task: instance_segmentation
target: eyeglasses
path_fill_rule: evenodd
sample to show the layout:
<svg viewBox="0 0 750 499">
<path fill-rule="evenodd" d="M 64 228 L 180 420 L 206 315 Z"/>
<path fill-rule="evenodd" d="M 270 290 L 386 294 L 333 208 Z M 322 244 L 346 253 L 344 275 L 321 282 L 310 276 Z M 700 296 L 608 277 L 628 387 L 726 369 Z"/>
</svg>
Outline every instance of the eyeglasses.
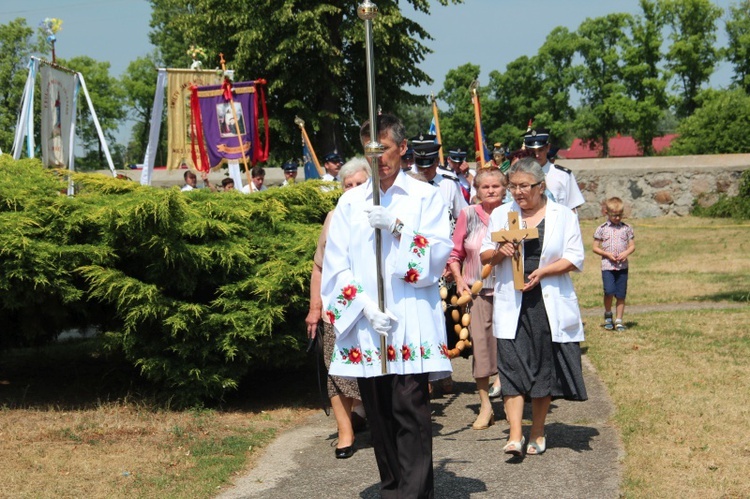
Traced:
<svg viewBox="0 0 750 499">
<path fill-rule="evenodd" d="M 528 192 L 534 187 L 538 186 L 542 183 L 541 181 L 533 184 L 518 184 L 520 185 L 512 184 L 508 184 L 507 189 L 512 192 L 517 191 L 524 192 Z"/>
</svg>

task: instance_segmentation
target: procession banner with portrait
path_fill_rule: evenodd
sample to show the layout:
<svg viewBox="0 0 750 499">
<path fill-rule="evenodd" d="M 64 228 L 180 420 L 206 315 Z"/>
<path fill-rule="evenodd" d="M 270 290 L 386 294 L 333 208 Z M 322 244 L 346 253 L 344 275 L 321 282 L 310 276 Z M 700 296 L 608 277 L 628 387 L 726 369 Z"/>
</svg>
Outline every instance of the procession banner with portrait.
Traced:
<svg viewBox="0 0 750 499">
<path fill-rule="evenodd" d="M 75 116 L 77 79 L 75 72 L 59 70 L 42 60 L 40 65 L 41 87 L 41 135 L 42 159 L 45 166 L 57 168 L 66 168 L 71 164 Z"/>
<path fill-rule="evenodd" d="M 191 87 L 219 84 L 223 76 L 215 71 L 206 71 L 183 69 L 170 69 L 166 69 L 167 75 L 167 92 L 168 97 L 167 112 L 168 142 L 167 169 L 175 169 L 180 168 L 184 165 L 190 168 L 197 169 L 192 159 L 191 148 L 191 110 L 190 105 Z"/>
<path fill-rule="evenodd" d="M 207 162 L 209 168 L 215 168 L 226 162 L 245 159 L 253 164 L 259 161 L 265 161 L 268 157 L 266 132 L 266 148 L 260 143 L 259 122 L 259 101 L 265 104 L 263 98 L 259 99 L 258 82 L 254 81 L 232 83 L 227 80 L 222 84 L 197 87 L 193 88 L 193 117 L 197 134 L 193 139 L 193 160 L 202 163 Z"/>
</svg>

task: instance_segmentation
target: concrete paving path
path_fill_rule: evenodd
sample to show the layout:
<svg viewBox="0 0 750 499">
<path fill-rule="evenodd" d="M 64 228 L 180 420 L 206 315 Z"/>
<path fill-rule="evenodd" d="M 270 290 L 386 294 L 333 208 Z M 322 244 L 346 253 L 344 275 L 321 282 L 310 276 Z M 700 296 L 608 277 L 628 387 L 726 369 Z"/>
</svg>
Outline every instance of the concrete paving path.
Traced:
<svg viewBox="0 0 750 499">
<path fill-rule="evenodd" d="M 436 498 L 495 498 L 544 497 L 567 498 L 617 498 L 620 485 L 622 448 L 617 429 L 610 424 L 613 407 L 604 387 L 585 355 L 583 365 L 589 400 L 584 402 L 553 401 L 547 420 L 548 451 L 543 455 L 520 458 L 510 457 L 500 452 L 509 434 L 500 398 L 493 401 L 497 423 L 487 430 L 477 431 L 470 429 L 479 407 L 469 359 L 460 358 L 453 360 L 454 389 L 452 394 L 439 396 L 432 400 L 433 418 L 433 448 Z M 306 499 L 313 498 L 380 498 L 378 473 L 368 431 L 358 433 L 355 456 L 346 460 L 335 460 L 336 431 L 334 417 L 326 417 L 322 411 L 310 417 L 301 427 L 283 433 L 270 445 L 253 469 L 220 495 L 219 499 L 254 498 Z M 530 404 L 526 404 L 524 419 L 531 420 Z M 525 426 L 524 431 L 528 437 L 529 428 Z"/>
</svg>

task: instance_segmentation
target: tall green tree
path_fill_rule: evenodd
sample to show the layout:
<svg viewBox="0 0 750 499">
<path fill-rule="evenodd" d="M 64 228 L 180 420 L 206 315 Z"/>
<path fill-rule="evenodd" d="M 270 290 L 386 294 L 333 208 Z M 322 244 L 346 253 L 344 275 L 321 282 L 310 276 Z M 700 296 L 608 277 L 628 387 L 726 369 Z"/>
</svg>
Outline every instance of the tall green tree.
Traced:
<svg viewBox="0 0 750 499">
<path fill-rule="evenodd" d="M 576 124 L 580 138 L 592 145 L 601 145 L 603 158 L 609 156 L 609 138 L 624 130 L 632 119 L 632 103 L 626 92 L 626 88 L 623 77 L 623 57 L 625 30 L 632 17 L 628 14 L 611 14 L 604 17 L 585 20 L 578 29 L 579 41 L 578 52 L 583 60 L 583 65 L 580 69 L 580 78 L 576 85 L 582 97 L 582 107 L 576 119 Z"/>
<path fill-rule="evenodd" d="M 125 92 L 120 80 L 109 75 L 110 63 L 97 61 L 87 56 L 80 56 L 69 59 L 57 60 L 59 64 L 82 74 L 101 128 L 108 144 L 115 144 L 114 134 L 126 116 L 125 101 Z M 79 116 L 76 122 L 76 135 L 84 150 L 84 157 L 77 159 L 76 164 L 80 169 L 95 169 L 106 168 L 106 161 L 96 128 L 85 98 L 82 93 L 78 99 Z M 116 149 L 111 148 L 111 152 Z"/>
<path fill-rule="evenodd" d="M 240 0 L 233 2 L 214 0 L 151 0 L 153 8 L 151 41 L 161 50 L 167 64 L 184 66 L 188 63 L 174 44 L 182 43 L 184 52 L 190 43 L 205 47 L 210 58 L 222 52 L 239 79 L 266 79 L 268 83 L 268 103 L 274 153 L 286 157 L 298 155 L 301 147 L 298 128 L 292 123 L 296 114 L 304 119 L 315 148 L 323 152 L 334 149 L 347 153 L 359 151 L 358 124 L 367 117 L 367 94 L 364 39 L 364 23 L 357 16 L 357 2 L 338 0 Z M 422 42 L 432 39 L 423 27 L 402 14 L 402 6 L 408 4 L 417 11 L 429 14 L 431 3 L 426 0 L 383 0 L 377 2 L 379 14 L 373 24 L 377 100 L 385 112 L 402 105 L 423 102 L 423 98 L 408 91 L 407 87 L 431 82 L 431 78 L 418 67 L 430 49 Z M 438 4 L 461 3 L 463 0 L 438 0 Z"/>
<path fill-rule="evenodd" d="M 627 94 L 633 99 L 633 107 L 631 125 L 631 134 L 645 155 L 653 155 L 653 139 L 661 134 L 659 127 L 664 111 L 669 107 L 666 89 L 667 83 L 660 68 L 662 57 L 661 47 L 663 40 L 662 32 L 665 22 L 664 15 L 658 3 L 651 0 L 641 0 L 640 4 L 643 14 L 629 19 L 630 38 L 625 40 L 623 78 Z"/>
<path fill-rule="evenodd" d="M 745 89 L 745 91 L 750 93 L 750 0 L 743 0 L 737 5 L 731 6 L 729 10 L 729 18 L 726 23 L 726 30 L 728 37 L 728 45 L 725 51 L 726 57 L 734 68 L 733 82 Z"/>
<path fill-rule="evenodd" d="M 475 116 L 474 109 L 471 99 L 470 86 L 473 81 L 479 78 L 480 66 L 468 63 L 457 68 L 449 70 L 445 77 L 443 89 L 436 96 L 447 105 L 447 109 L 441 113 L 440 123 L 444 148 L 460 147 L 470 152 L 467 158 L 468 162 L 473 160 Z M 478 92 L 484 112 L 486 111 L 488 98 L 486 89 L 479 88 Z"/>
<path fill-rule="evenodd" d="M 536 58 L 536 65 L 541 83 L 541 91 L 536 102 L 539 107 L 534 114 L 535 121 L 539 126 L 551 129 L 553 141 L 559 144 L 566 143 L 572 138 L 571 125 L 574 121 L 576 114 L 570 102 L 570 92 L 578 78 L 580 70 L 573 63 L 579 44 L 578 34 L 574 33 L 563 27 L 556 27 L 550 33 L 541 47 Z"/>
<path fill-rule="evenodd" d="M 575 112 L 570 103 L 570 91 L 576 79 L 576 69 L 572 63 L 577 47 L 577 35 L 562 27 L 557 27 L 550 32 L 538 53 L 532 57 L 522 56 L 507 65 L 505 72 L 494 71 L 490 73 L 490 86 L 495 102 L 490 102 L 489 106 L 493 111 L 494 120 L 489 122 L 492 138 L 503 143 L 512 149 L 520 147 L 528 122 L 533 119 L 535 126 L 551 129 L 555 142 L 563 142 L 568 134 L 569 123 L 574 119 Z"/>
<path fill-rule="evenodd" d="M 670 148 L 669 153 L 675 155 L 723 154 L 742 153 L 750 152 L 750 135 L 746 132 L 750 121 L 750 96 L 741 88 L 726 90 L 717 90 L 709 89 L 702 92 L 697 99 L 699 106 L 695 113 L 682 121 L 677 129 L 678 136 Z"/>
<path fill-rule="evenodd" d="M 704 83 L 708 81 L 719 59 L 720 52 L 716 45 L 716 23 L 724 11 L 707 0 L 660 0 L 668 25 L 672 28 L 669 37 L 671 42 L 666 55 L 666 66 L 675 78 L 675 87 L 680 92 L 676 104 L 677 115 L 681 118 L 690 116 L 698 106 L 696 99 Z"/>
<path fill-rule="evenodd" d="M 5 153 L 10 153 L 12 148 L 15 130 L 24 87 L 28 74 L 27 67 L 30 56 L 39 49 L 38 45 L 34 40 L 34 30 L 26 24 L 25 19 L 19 18 L 4 24 L 0 25 L 0 80 L 2 84 L 0 88 L 0 149 Z"/>
<path fill-rule="evenodd" d="M 538 103 L 543 91 L 543 85 L 537 67 L 538 57 L 521 56 L 507 65 L 505 72 L 491 71 L 489 88 L 495 104 L 490 106 L 495 112 L 495 119 L 488 122 L 486 127 L 494 141 L 498 141 L 513 149 L 519 148 L 522 141 L 521 136 L 529 120 L 534 118 L 542 110 Z"/>
</svg>

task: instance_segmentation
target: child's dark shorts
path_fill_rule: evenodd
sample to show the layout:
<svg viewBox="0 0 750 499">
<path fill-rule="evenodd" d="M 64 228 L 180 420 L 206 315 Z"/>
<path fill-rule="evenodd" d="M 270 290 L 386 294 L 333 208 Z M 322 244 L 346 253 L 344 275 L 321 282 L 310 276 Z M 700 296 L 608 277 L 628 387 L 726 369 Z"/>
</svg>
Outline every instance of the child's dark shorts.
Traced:
<svg viewBox="0 0 750 499">
<path fill-rule="evenodd" d="M 602 270 L 602 276 L 604 292 L 604 296 L 614 296 L 619 299 L 626 299 L 628 276 L 628 269 L 623 269 L 621 270 Z"/>
</svg>

